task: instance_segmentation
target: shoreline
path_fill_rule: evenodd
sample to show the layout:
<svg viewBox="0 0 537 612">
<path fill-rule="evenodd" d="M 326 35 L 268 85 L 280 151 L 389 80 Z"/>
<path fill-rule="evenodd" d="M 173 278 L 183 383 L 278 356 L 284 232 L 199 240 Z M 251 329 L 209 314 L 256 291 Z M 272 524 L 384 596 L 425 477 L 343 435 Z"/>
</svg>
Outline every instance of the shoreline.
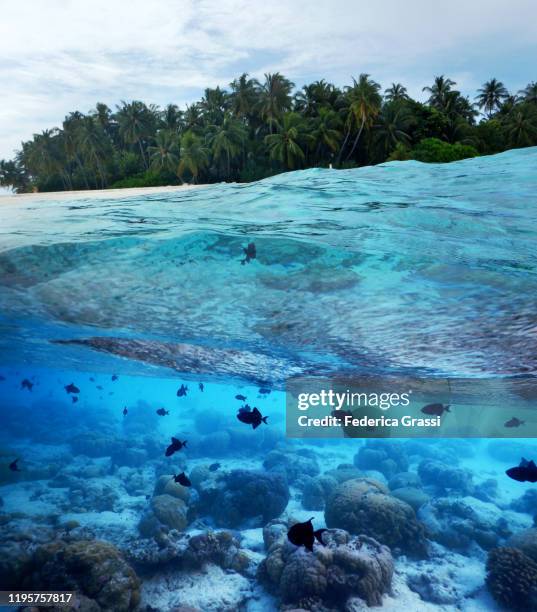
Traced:
<svg viewBox="0 0 537 612">
<path fill-rule="evenodd" d="M 205 184 L 184 184 L 182 185 L 175 185 L 152 187 L 139 187 L 93 190 L 64 191 L 29 193 L 0 195 L 0 204 L 32 202 L 56 200 L 87 199 L 120 199 L 124 197 L 141 196 L 162 193 L 178 192 L 208 186 Z"/>
</svg>

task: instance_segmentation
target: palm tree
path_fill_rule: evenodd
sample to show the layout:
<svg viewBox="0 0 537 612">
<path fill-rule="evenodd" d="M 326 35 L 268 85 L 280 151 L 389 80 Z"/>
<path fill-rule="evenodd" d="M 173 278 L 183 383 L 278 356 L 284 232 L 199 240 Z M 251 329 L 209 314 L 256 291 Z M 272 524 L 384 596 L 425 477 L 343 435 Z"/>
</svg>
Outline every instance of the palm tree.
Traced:
<svg viewBox="0 0 537 612">
<path fill-rule="evenodd" d="M 382 99 L 380 93 L 380 85 L 369 77 L 367 73 L 361 73 L 357 82 L 354 78 L 353 81 L 353 86 L 347 90 L 347 96 L 349 100 L 348 113 L 348 130 L 346 140 L 347 140 L 352 125 L 356 124 L 359 128 L 351 149 L 346 158 L 349 159 L 353 154 L 359 141 L 365 126 L 370 127 L 380 110 Z M 345 144 L 345 142 L 342 147 L 342 151 Z"/>
<path fill-rule="evenodd" d="M 177 134 L 180 132 L 183 126 L 183 113 L 176 104 L 168 104 L 160 114 L 160 118 L 161 124 L 163 129 L 169 132 L 173 132 Z"/>
<path fill-rule="evenodd" d="M 138 144 L 143 163 L 146 169 L 149 166 L 145 156 L 143 142 L 151 136 L 153 129 L 153 117 L 150 109 L 142 101 L 133 101 L 129 103 L 122 101 L 122 106 L 118 107 L 118 111 L 116 115 L 119 125 L 119 132 L 125 143 L 134 145 Z"/>
<path fill-rule="evenodd" d="M 430 86 L 423 87 L 423 91 L 427 91 L 431 94 L 427 102 L 432 106 L 443 110 L 445 106 L 447 94 L 452 91 L 452 87 L 457 84 L 452 80 L 441 75 L 435 77 L 433 85 L 429 87 Z"/>
<path fill-rule="evenodd" d="M 289 112 L 284 115 L 282 124 L 277 133 L 268 135 L 263 139 L 268 146 L 271 158 L 280 162 L 288 169 L 294 169 L 297 165 L 297 163 L 305 159 L 305 155 L 300 143 L 300 140 L 304 138 L 304 127 L 302 118 L 296 113 Z"/>
<path fill-rule="evenodd" d="M 313 143 L 316 143 L 316 155 L 317 159 L 322 159 L 327 153 L 331 157 L 338 148 L 341 140 L 341 120 L 338 114 L 334 111 L 328 108 L 320 108 L 318 117 L 312 119 L 312 125 L 311 136 Z"/>
<path fill-rule="evenodd" d="M 408 145 L 410 141 L 408 130 L 412 122 L 411 114 L 407 108 L 394 102 L 385 104 L 373 128 L 375 132 L 377 141 L 381 146 L 383 153 L 387 156 L 395 149 L 398 144 Z"/>
<path fill-rule="evenodd" d="M 230 85 L 232 92 L 230 95 L 231 110 L 235 116 L 244 119 L 250 118 L 257 102 L 258 92 L 260 87 L 258 81 L 254 79 L 249 79 L 247 73 L 243 73 L 239 78 L 234 80 Z"/>
<path fill-rule="evenodd" d="M 205 89 L 205 94 L 199 104 L 199 107 L 207 123 L 212 124 L 219 123 L 222 119 L 229 105 L 228 94 L 219 87 L 213 89 L 209 88 Z"/>
<path fill-rule="evenodd" d="M 509 93 L 503 83 L 494 78 L 484 83 L 482 87 L 478 90 L 478 94 L 476 97 L 477 105 L 485 111 L 490 119 L 495 110 L 498 110 L 501 106 L 503 101 L 508 97 Z"/>
<path fill-rule="evenodd" d="M 519 94 L 523 97 L 524 101 L 532 103 L 537 104 L 537 81 L 533 81 L 528 84 L 524 89 L 519 91 Z"/>
<path fill-rule="evenodd" d="M 265 82 L 260 86 L 259 95 L 260 99 L 259 104 L 259 109 L 261 117 L 268 123 L 270 132 L 273 132 L 284 112 L 289 110 L 292 104 L 291 93 L 294 84 L 279 73 L 277 72 L 272 74 L 269 73 L 265 74 Z"/>
<path fill-rule="evenodd" d="M 294 110 L 305 116 L 312 117 L 318 115 L 320 108 L 333 106 L 339 93 L 332 84 L 327 83 L 323 78 L 310 84 L 303 86 L 301 91 L 297 92 L 294 97 Z"/>
<path fill-rule="evenodd" d="M 531 104 L 525 103 L 514 107 L 505 120 L 505 126 L 509 143 L 514 147 L 524 147 L 534 145 L 537 141 L 537 112 Z"/>
<path fill-rule="evenodd" d="M 180 159 L 177 174 L 182 177 L 186 169 L 191 173 L 193 182 L 196 183 L 200 172 L 208 166 L 209 160 L 209 151 L 203 144 L 202 140 L 191 131 L 187 131 L 181 138 L 180 155 Z"/>
<path fill-rule="evenodd" d="M 149 146 L 148 151 L 150 158 L 151 168 L 158 171 L 176 172 L 178 168 L 179 152 L 179 148 L 177 134 L 170 130 L 163 129 L 158 131 L 155 138 L 155 145 Z"/>
<path fill-rule="evenodd" d="M 214 159 L 218 161 L 224 159 L 226 164 L 227 176 L 230 177 L 231 173 L 231 161 L 243 151 L 245 141 L 247 137 L 247 133 L 246 129 L 242 123 L 228 114 L 224 118 L 222 125 L 216 125 L 210 126 L 209 139 Z"/>
<path fill-rule="evenodd" d="M 384 94 L 387 102 L 398 102 L 410 99 L 409 98 L 406 87 L 405 87 L 400 83 L 392 83 L 390 87 L 385 90 Z"/>
<path fill-rule="evenodd" d="M 79 136 L 80 149 L 84 155 L 88 160 L 90 164 L 94 165 L 101 181 L 101 187 L 104 188 L 106 184 L 106 177 L 104 168 L 104 164 L 107 156 L 105 151 L 106 143 L 106 139 L 105 134 L 102 128 L 92 116 L 87 116 L 82 119 Z"/>
</svg>

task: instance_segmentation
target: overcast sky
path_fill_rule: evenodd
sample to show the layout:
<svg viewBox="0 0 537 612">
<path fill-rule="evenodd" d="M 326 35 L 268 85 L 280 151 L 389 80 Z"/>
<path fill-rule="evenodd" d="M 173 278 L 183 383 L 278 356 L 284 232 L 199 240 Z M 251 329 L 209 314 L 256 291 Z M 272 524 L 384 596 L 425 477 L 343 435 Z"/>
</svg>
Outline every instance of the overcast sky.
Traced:
<svg viewBox="0 0 537 612">
<path fill-rule="evenodd" d="M 172 102 L 182 105 L 198 98 L 206 86 L 226 85 L 243 71 L 260 78 L 267 71 L 281 71 L 298 85 L 323 77 L 342 86 L 361 72 L 368 72 L 385 87 L 392 81 L 402 81 L 413 95 L 422 97 L 421 88 L 442 72 L 455 80 L 462 91 L 473 95 L 480 83 L 494 75 L 515 91 L 537 77 L 537 2 L 533 0 L 453 0 L 442 4 L 425 0 L 177 0 L 0 0 L 0 157 L 11 157 L 13 150 L 37 131 L 60 125 L 66 113 L 76 109 L 86 112 L 99 100 L 114 108 L 120 100 L 140 99 L 161 105 Z"/>
</svg>

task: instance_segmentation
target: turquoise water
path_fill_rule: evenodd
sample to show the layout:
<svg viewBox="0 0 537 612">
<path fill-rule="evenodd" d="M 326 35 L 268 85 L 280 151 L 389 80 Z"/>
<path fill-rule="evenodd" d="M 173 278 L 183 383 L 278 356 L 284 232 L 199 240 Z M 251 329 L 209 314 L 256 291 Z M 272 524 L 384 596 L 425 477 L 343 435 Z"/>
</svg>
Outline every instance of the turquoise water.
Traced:
<svg viewBox="0 0 537 612">
<path fill-rule="evenodd" d="M 347 171 L 315 169 L 284 174 L 257 183 L 213 185 L 190 190 L 121 198 L 8 201 L 0 210 L 0 370 L 1 460 L 21 456 L 22 473 L 1 472 L 0 494 L 11 531 L 2 543 L 12 545 L 20 528 L 46 523 L 50 538 L 59 538 L 57 526 L 75 519 L 88 534 L 113 543 L 123 552 L 140 540 L 139 522 L 146 514 L 159 476 L 220 461 L 222 473 L 238 468 L 273 472 L 266 453 L 279 452 L 298 465 L 298 475 L 283 467 L 291 492 L 286 511 L 304 521 L 313 514 L 322 526 L 322 510 L 301 503 L 307 481 L 317 470 L 300 474 L 302 458 L 315 463 L 319 473 L 348 463 L 386 484 L 400 471 L 418 473 L 420 462 L 431 456 L 462 469 L 475 484 L 443 496 L 473 496 L 501 514 L 530 487 L 504 479 L 504 470 L 534 448 L 529 440 L 490 447 L 482 441 L 404 447 L 410 463 L 388 468 L 363 460 L 360 440 L 308 444 L 284 439 L 284 385 L 289 376 L 315 374 L 324 376 L 398 373 L 425 376 L 498 378 L 536 374 L 537 148 L 531 148 L 443 165 L 397 162 Z M 401 601 L 457 606 L 481 593 L 476 609 L 497 609 L 483 585 L 487 546 L 478 553 L 432 539 L 445 549 L 445 564 L 450 554 L 467 555 L 475 565 L 473 590 L 460 587 L 452 602 L 426 595 L 409 577 Z M 229 528 L 259 539 L 262 525 L 253 515 L 237 522 L 216 517 L 201 502 L 184 529 Z M 200 602 L 200 609 L 258 609 L 275 609 L 282 594 L 268 589 L 259 595 L 257 578 L 245 576 L 253 596 L 230 604 Z M 138 558 L 132 562 L 144 585 L 144 606 L 153 597 L 163 611 L 178 603 L 158 581 L 159 572 L 145 568 Z M 270 419 L 254 432 L 236 421 L 239 392 Z M 496 535 L 495 545 L 533 523 L 530 512 L 509 509 L 510 534 Z M 165 463 L 163 451 L 175 434 L 191 441 L 189 451 Z M 424 479 L 420 486 L 429 499 L 414 509 L 419 513 L 442 494 Z M 488 478 L 498 481 L 496 496 L 475 492 Z M 244 246 L 256 244 L 257 258 L 241 266 Z M 96 502 L 106 484 L 114 501 L 101 506 Z M 71 382 L 81 389 L 76 404 L 63 387 Z M 77 486 L 102 491 L 80 502 Z M 190 386 L 186 398 L 175 395 L 181 382 Z M 252 555 L 265 555 L 262 546 L 251 546 Z M 163 418 L 155 414 L 159 406 L 171 411 Z M 34 385 L 31 391 L 20 387 L 24 378 Z M 258 394 L 260 385 L 272 389 L 269 395 Z M 25 546 L 33 554 L 36 543 Z"/>
</svg>

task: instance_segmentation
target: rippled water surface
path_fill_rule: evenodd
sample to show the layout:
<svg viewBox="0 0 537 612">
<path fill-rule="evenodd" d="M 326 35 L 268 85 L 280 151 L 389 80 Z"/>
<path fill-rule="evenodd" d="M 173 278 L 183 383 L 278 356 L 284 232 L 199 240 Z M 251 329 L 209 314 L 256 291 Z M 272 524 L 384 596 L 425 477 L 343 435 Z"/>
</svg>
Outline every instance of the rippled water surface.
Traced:
<svg viewBox="0 0 537 612">
<path fill-rule="evenodd" d="M 445 165 L 426 165 L 415 162 L 391 163 L 369 168 L 341 171 L 315 169 L 285 174 L 258 183 L 217 185 L 187 191 L 117 199 L 82 199 L 12 203 L 2 206 L 0 269 L 1 358 L 4 362 L 61 360 L 75 367 L 107 363 L 94 350 L 136 359 L 138 371 L 143 363 L 183 371 L 238 376 L 277 383 L 290 374 L 302 372 L 350 372 L 395 370 L 426 370 L 460 375 L 509 374 L 536 370 L 534 344 L 537 322 L 535 313 L 537 221 L 534 204 L 537 191 L 537 150 L 533 148 Z M 252 241 L 257 245 L 257 260 L 241 266 L 242 248 Z"/>
</svg>

